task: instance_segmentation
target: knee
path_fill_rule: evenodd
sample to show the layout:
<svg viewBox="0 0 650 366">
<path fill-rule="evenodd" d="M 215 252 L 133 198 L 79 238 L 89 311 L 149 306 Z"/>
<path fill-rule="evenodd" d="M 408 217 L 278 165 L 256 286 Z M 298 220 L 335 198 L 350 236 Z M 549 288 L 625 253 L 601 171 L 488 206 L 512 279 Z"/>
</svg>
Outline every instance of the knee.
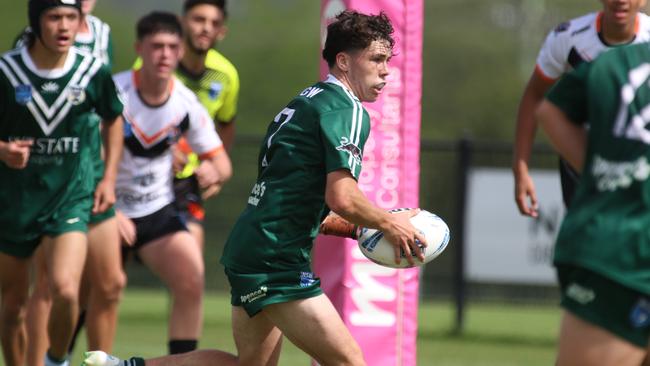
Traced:
<svg viewBox="0 0 650 366">
<path fill-rule="evenodd" d="M 79 282 L 71 279 L 62 279 L 64 280 L 52 281 L 50 288 L 50 294 L 54 302 L 76 303 L 79 298 Z"/>
<path fill-rule="evenodd" d="M 2 298 L 2 302 L 0 320 L 0 326 L 7 326 L 11 327 L 20 324 L 24 323 L 26 318 L 27 306 L 26 307 L 27 300 L 27 296 L 6 296 L 6 293 Z"/>
<path fill-rule="evenodd" d="M 121 270 L 117 271 L 109 277 L 105 279 L 99 284 L 93 285 L 92 291 L 96 293 L 99 298 L 100 296 L 102 300 L 108 302 L 117 302 L 120 300 L 122 292 L 126 285 L 127 280 L 124 272 L 120 269 Z"/>
<path fill-rule="evenodd" d="M 172 286 L 172 290 L 175 294 L 178 299 L 184 299 L 190 301 L 200 301 L 203 295 L 204 287 L 204 276 L 202 271 L 197 271 L 190 274 L 189 272 L 186 276 L 183 276 L 177 280 L 177 283 Z"/>
</svg>

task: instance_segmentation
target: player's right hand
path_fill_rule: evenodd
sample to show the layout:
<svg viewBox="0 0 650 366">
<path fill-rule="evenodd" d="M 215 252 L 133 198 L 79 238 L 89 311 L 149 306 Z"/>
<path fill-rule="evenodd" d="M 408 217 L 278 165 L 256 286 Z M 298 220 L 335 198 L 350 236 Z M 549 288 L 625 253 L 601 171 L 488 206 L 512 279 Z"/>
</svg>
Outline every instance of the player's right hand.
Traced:
<svg viewBox="0 0 650 366">
<path fill-rule="evenodd" d="M 515 173 L 515 200 L 519 210 L 522 215 L 530 216 L 534 218 L 538 216 L 538 203 L 534 184 L 532 179 L 528 173 L 521 172 L 523 173 Z"/>
<path fill-rule="evenodd" d="M 26 167 L 29 159 L 31 146 L 33 145 L 33 140 L 15 140 L 13 141 L 0 143 L 0 160 L 4 162 L 8 167 L 15 169 L 22 169 Z"/>
<path fill-rule="evenodd" d="M 408 253 L 414 254 L 422 263 L 424 260 L 424 255 L 418 243 L 425 247 L 427 246 L 426 238 L 413 225 L 410 221 L 410 218 L 418 214 L 421 209 L 412 209 L 408 210 L 395 212 L 390 215 L 392 219 L 388 227 L 382 229 L 385 238 L 394 245 L 395 259 L 396 264 L 399 264 L 402 258 L 401 253 L 407 253 L 406 258 L 410 265 L 415 265 L 413 255 L 408 255 Z"/>
<path fill-rule="evenodd" d="M 118 210 L 116 210 L 116 215 L 118 227 L 119 234 L 123 244 L 130 247 L 134 245 L 136 240 L 136 229 L 135 225 L 131 219 L 122 213 Z"/>
</svg>

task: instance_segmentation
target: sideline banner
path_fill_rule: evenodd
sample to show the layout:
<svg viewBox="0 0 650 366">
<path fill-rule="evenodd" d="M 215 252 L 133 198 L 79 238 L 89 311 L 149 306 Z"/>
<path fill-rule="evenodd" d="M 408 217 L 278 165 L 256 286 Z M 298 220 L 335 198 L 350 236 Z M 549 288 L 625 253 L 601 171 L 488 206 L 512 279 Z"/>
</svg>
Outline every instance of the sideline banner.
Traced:
<svg viewBox="0 0 650 366">
<path fill-rule="evenodd" d="M 372 129 L 364 151 L 362 171 L 359 182 L 360 189 L 377 205 L 386 210 L 401 207 L 418 207 L 421 94 L 423 0 L 323 0 L 321 11 L 321 45 L 324 45 L 326 26 L 337 14 L 346 9 L 354 9 L 364 13 L 377 14 L 383 10 L 391 20 L 395 30 L 394 56 L 389 64 L 390 76 L 381 96 L 376 102 L 364 104 L 371 117 Z M 367 260 L 358 249 L 356 241 L 321 235 L 317 240 L 314 251 L 314 270 L 321 279 L 323 289 L 332 301 L 363 351 L 367 364 L 375 366 L 414 366 L 417 362 L 416 353 L 418 286 L 419 269 L 393 269 L 377 265 Z M 328 70 L 325 62 L 321 62 L 321 77 L 325 76 Z"/>
</svg>

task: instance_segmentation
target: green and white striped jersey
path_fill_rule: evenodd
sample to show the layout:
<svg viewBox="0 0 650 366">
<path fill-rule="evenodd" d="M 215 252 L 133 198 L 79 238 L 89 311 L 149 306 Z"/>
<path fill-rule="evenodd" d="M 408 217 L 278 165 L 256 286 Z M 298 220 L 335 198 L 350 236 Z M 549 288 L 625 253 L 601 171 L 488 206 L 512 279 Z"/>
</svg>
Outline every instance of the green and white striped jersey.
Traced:
<svg viewBox="0 0 650 366">
<path fill-rule="evenodd" d="M 564 76 L 549 93 L 547 98 L 567 115 L 569 119 L 578 123 L 589 121 L 588 143 L 584 167 L 578 188 L 558 235 L 554 260 L 556 264 L 581 266 L 646 294 L 650 294 L 650 132 L 648 128 L 650 117 L 650 44 L 643 43 L 614 49 L 604 53 L 591 63 L 580 65 L 575 71 Z"/>
<path fill-rule="evenodd" d="M 321 220 L 327 209 L 324 198 L 327 174 L 336 170 L 347 169 L 357 180 L 361 170 L 363 148 L 368 137 L 370 129 L 369 115 L 356 96 L 331 75 L 325 80 L 305 89 L 297 96 L 271 121 L 261 148 L 258 161 L 258 178 L 248 199 L 247 206 L 235 225 L 227 241 L 221 261 L 226 267 L 240 272 L 255 273 L 300 269 L 310 264 L 310 252 Z"/>
<path fill-rule="evenodd" d="M 22 139 L 30 139 L 34 141 L 27 167 L 18 171 L 0 163 L 0 217 L 0 225 L 3 229 L 3 237 L 10 238 L 12 233 L 19 233 L 27 228 L 20 225 L 27 225 L 35 219 L 65 203 L 70 195 L 87 191 L 90 196 L 94 189 L 90 133 L 90 129 L 97 129 L 95 113 L 107 120 L 112 120 L 121 114 L 122 108 L 108 67 L 100 59 L 71 47 L 63 68 L 54 70 L 38 70 L 24 46 L 6 53 L 0 59 L 0 140 L 7 141 Z"/>
</svg>

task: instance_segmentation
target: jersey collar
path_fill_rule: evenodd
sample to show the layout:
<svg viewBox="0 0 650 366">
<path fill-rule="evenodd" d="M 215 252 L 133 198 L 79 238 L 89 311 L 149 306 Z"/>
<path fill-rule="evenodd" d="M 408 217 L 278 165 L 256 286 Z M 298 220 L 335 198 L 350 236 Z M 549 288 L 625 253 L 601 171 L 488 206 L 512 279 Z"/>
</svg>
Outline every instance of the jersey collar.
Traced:
<svg viewBox="0 0 650 366">
<path fill-rule="evenodd" d="M 74 65 L 76 57 L 76 53 L 73 46 L 69 49 L 66 56 L 66 60 L 63 67 L 55 69 L 38 69 L 32 59 L 28 51 L 28 47 L 21 47 L 21 56 L 22 60 L 29 70 L 31 71 L 39 77 L 47 79 L 56 79 L 61 77 L 67 74 L 71 70 Z"/>
<path fill-rule="evenodd" d="M 324 81 L 326 83 L 334 84 L 339 86 L 348 92 L 355 100 L 355 101 L 359 101 L 359 100 L 352 90 L 351 90 L 344 85 L 340 80 L 333 75 L 329 73 Z"/>
</svg>

